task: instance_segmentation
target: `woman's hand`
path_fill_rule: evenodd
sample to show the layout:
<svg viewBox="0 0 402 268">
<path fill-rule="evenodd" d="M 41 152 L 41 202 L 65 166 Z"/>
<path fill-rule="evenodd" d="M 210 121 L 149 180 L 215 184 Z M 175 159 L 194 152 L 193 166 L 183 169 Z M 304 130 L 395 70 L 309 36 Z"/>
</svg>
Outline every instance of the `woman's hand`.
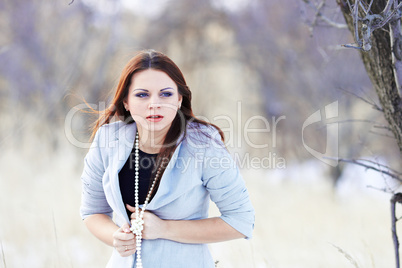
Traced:
<svg viewBox="0 0 402 268">
<path fill-rule="evenodd" d="M 135 235 L 131 232 L 130 227 L 128 223 L 124 223 L 113 235 L 113 245 L 122 257 L 126 257 L 131 255 L 135 253 L 136 251 Z"/>
<path fill-rule="evenodd" d="M 144 224 L 143 226 L 144 228 L 142 232 L 142 238 L 145 239 L 154 239 L 165 238 L 165 235 L 167 231 L 167 227 L 165 221 L 161 219 L 157 216 L 149 211 L 145 211 L 143 217 Z M 135 207 L 133 207 L 127 204 L 126 206 L 129 211 L 132 212 L 131 216 L 131 220 L 135 220 Z"/>
<path fill-rule="evenodd" d="M 142 236 L 145 239 L 165 239 L 183 243 L 199 244 L 200 243 L 211 243 L 225 241 L 238 238 L 245 238 L 245 235 L 236 230 L 230 225 L 220 218 L 216 217 L 197 220 L 163 220 L 154 214 L 145 210 L 143 219 L 144 221 Z M 132 212 L 131 218 L 132 222 L 135 218 L 135 208 L 126 204 L 127 209 Z"/>
</svg>

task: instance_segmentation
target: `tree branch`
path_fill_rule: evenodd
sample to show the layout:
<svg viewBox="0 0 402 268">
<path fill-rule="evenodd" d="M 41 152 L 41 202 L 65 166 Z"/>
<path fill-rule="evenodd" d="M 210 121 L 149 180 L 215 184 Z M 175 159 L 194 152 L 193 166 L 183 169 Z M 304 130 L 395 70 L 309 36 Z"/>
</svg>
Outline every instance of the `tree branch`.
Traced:
<svg viewBox="0 0 402 268">
<path fill-rule="evenodd" d="M 373 125 L 373 128 L 382 129 L 388 130 L 388 131 L 392 132 L 392 130 L 389 126 L 381 125 Z M 395 137 L 393 136 L 388 136 L 386 137 L 391 137 L 395 139 Z"/>
<path fill-rule="evenodd" d="M 395 253 L 396 263 L 396 267 L 398 268 L 400 267 L 399 250 L 399 244 L 396 227 L 396 220 L 397 222 L 396 215 L 396 211 L 395 207 L 396 203 L 402 203 L 402 193 L 397 193 L 393 195 L 390 201 L 391 201 L 391 210 L 392 230 L 392 235 Z"/>
<path fill-rule="evenodd" d="M 355 39 L 357 44 L 358 44 L 361 48 L 362 44 L 360 40 L 358 29 L 358 14 L 359 0 L 356 0 L 355 4 L 353 8 L 353 12 L 354 16 L 353 16 L 355 23 Z"/>
<path fill-rule="evenodd" d="M 366 10 L 362 2 L 358 3 L 360 4 L 360 6 L 366 15 L 369 13 L 369 9 Z"/>
<path fill-rule="evenodd" d="M 386 25 L 386 24 L 390 22 L 391 19 L 398 19 L 400 18 L 400 14 L 399 16 L 395 16 L 395 14 L 399 13 L 399 10 L 402 6 L 402 2 L 397 5 L 396 9 L 393 10 L 390 15 L 386 16 L 378 25 L 375 25 L 374 30 L 380 28 L 381 28 Z"/>
<path fill-rule="evenodd" d="M 369 6 L 367 10 L 369 11 L 367 11 L 368 13 L 366 14 L 369 14 L 370 11 L 374 0 L 371 0 Z"/>
<path fill-rule="evenodd" d="M 318 18 L 319 17 L 321 13 L 321 9 L 322 9 L 325 3 L 325 1 L 323 1 L 317 6 L 316 11 L 313 22 L 312 23 L 310 29 L 311 34 L 313 33 L 313 29 L 317 22 Z"/>
<path fill-rule="evenodd" d="M 399 96 L 402 97 L 402 90 L 401 86 L 402 80 L 402 36 L 401 32 L 400 11 L 399 9 L 402 5 L 401 1 L 396 8 L 390 16 L 390 17 L 394 17 L 394 13 L 398 11 L 399 13 L 397 19 L 393 19 L 390 23 L 390 33 L 391 43 L 393 54 L 392 52 L 392 57 L 396 86 Z M 395 4 L 396 6 L 396 1 Z"/>
<path fill-rule="evenodd" d="M 383 112 L 383 110 L 380 106 L 373 102 L 371 102 L 360 96 L 354 93 L 342 88 L 338 88 L 341 90 L 357 98 L 370 105 L 376 110 L 377 110 L 381 112 Z"/>
<path fill-rule="evenodd" d="M 390 130 L 391 129 L 387 126 L 378 124 L 377 122 L 371 120 L 363 119 L 346 119 L 348 120 L 344 120 L 334 121 L 327 124 L 340 123 L 351 123 L 358 122 L 367 123 L 376 124 L 378 125 L 373 125 L 374 128 L 377 128 Z"/>
<path fill-rule="evenodd" d="M 381 133 L 373 131 L 369 131 L 369 133 L 380 136 L 385 137 L 390 139 L 395 140 L 395 137 L 394 136 Z"/>
<path fill-rule="evenodd" d="M 353 44 L 343 44 L 340 46 L 347 48 L 351 48 L 360 50 L 364 50 L 359 46 L 356 46 Z"/>
<path fill-rule="evenodd" d="M 357 46 L 349 45 L 342 45 L 347 48 L 352 48 L 361 49 L 367 51 L 371 50 L 371 41 L 372 32 L 378 29 L 382 29 L 386 24 L 398 23 L 401 16 L 399 10 L 402 6 L 402 2 L 397 5 L 397 1 L 396 3 L 395 0 L 391 0 L 387 1 L 387 4 L 383 11 L 379 14 L 371 14 L 371 8 L 374 0 L 371 0 L 366 10 L 361 0 L 355 0 L 354 6 L 347 0 L 348 5 L 351 12 L 351 16 L 353 20 L 354 33 L 355 39 Z M 360 13 L 364 13 L 364 17 L 359 17 L 359 7 L 363 10 Z M 361 26 L 359 30 L 359 22 L 361 22 Z"/>
<path fill-rule="evenodd" d="M 374 164 L 380 167 L 382 167 L 386 168 L 391 171 L 399 177 L 402 176 L 402 173 L 393 169 L 392 169 L 388 166 L 384 165 L 374 161 L 366 159 L 359 159 L 357 160 L 362 161 Z"/>
<path fill-rule="evenodd" d="M 388 194 L 391 193 L 393 193 L 393 189 L 391 187 L 387 186 L 388 188 L 389 189 L 385 188 L 379 188 L 369 185 L 366 187 L 372 189 L 379 191 L 381 191 Z"/>
<path fill-rule="evenodd" d="M 392 169 L 387 166 L 380 164 L 370 160 L 362 159 L 348 159 L 329 157 L 325 157 L 325 158 L 337 160 L 340 162 L 352 163 L 367 168 L 365 169 L 370 169 L 376 171 L 380 173 L 388 176 L 400 182 L 402 182 L 402 173 L 396 171 Z M 374 163 L 377 167 L 363 163 L 362 162 Z M 387 169 L 382 169 L 385 168 Z"/>
<path fill-rule="evenodd" d="M 394 0 L 391 0 L 387 1 L 386 7 L 384 9 L 381 13 L 385 15 L 386 16 L 387 16 L 390 10 L 392 5 L 394 2 Z"/>
<path fill-rule="evenodd" d="M 323 1 L 317 6 L 310 2 L 312 1 L 309 0 L 303 0 L 303 2 L 304 2 L 314 10 L 316 14 L 315 13 L 314 24 L 317 18 L 317 17 L 321 18 L 324 22 L 333 27 L 340 29 L 346 29 L 348 25 L 340 23 L 334 21 L 330 19 L 321 12 L 322 7 L 325 5 L 325 1 Z M 313 24 L 312 25 L 313 27 Z"/>
</svg>

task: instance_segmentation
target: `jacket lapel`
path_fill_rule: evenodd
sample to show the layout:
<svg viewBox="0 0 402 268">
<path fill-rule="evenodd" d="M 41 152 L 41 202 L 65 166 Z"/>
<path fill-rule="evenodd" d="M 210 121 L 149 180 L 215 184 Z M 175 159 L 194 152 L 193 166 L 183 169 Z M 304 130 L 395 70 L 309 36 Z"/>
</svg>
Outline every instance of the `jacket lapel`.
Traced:
<svg viewBox="0 0 402 268">
<path fill-rule="evenodd" d="M 134 143 L 136 131 L 136 124 L 125 124 L 113 132 L 115 133 L 110 135 L 109 150 L 109 181 L 111 192 L 110 204 L 114 211 L 120 222 L 129 222 L 125 207 L 123 203 L 119 184 L 118 174 L 127 160 L 132 150 Z M 182 192 L 176 187 L 172 187 L 172 185 L 176 185 L 178 180 L 181 180 L 177 176 L 173 174 L 182 144 L 181 141 L 176 148 L 168 165 L 161 179 L 161 182 L 157 191 L 154 197 L 148 205 L 147 209 L 151 210 L 155 210 L 169 203 L 177 198 Z"/>
<path fill-rule="evenodd" d="M 172 175 L 173 169 L 175 167 L 176 163 L 182 143 L 180 143 L 176 148 L 169 163 L 162 176 L 160 184 L 157 191 L 155 195 L 149 204 L 147 208 L 149 210 L 155 210 L 169 203 L 177 198 L 177 194 L 172 194 L 173 187 L 171 186 L 176 184 L 171 180 L 178 180 L 177 176 Z"/>
<path fill-rule="evenodd" d="M 119 179 L 118 175 L 128 158 L 133 148 L 136 130 L 136 126 L 134 122 L 133 124 L 125 124 L 116 131 L 113 138 L 111 134 L 109 145 L 110 150 L 109 161 L 109 174 L 111 194 L 112 200 L 109 200 L 113 203 L 111 205 L 117 217 L 126 222 L 130 222 L 129 221 L 122 198 L 119 183 Z"/>
</svg>

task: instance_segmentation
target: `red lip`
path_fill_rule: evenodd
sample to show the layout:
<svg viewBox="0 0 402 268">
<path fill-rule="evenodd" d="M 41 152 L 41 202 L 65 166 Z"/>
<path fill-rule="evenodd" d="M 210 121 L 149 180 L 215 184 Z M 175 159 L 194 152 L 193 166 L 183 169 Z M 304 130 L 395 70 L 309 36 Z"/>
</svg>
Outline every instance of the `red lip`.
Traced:
<svg viewBox="0 0 402 268">
<path fill-rule="evenodd" d="M 152 115 L 145 117 L 148 119 L 156 119 L 161 118 L 162 120 L 163 116 L 161 115 Z"/>
</svg>

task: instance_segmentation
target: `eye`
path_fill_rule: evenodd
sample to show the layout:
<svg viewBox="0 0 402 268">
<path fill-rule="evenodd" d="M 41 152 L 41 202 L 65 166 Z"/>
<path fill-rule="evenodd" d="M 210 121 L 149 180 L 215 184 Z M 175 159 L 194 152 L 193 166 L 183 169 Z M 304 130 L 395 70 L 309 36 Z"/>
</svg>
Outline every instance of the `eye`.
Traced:
<svg viewBox="0 0 402 268">
<path fill-rule="evenodd" d="M 163 97 L 169 97 L 173 95 L 173 93 L 171 92 L 162 92 L 161 95 Z"/>
<path fill-rule="evenodd" d="M 148 96 L 148 93 L 139 93 L 135 94 L 136 97 L 143 98 Z"/>
</svg>

